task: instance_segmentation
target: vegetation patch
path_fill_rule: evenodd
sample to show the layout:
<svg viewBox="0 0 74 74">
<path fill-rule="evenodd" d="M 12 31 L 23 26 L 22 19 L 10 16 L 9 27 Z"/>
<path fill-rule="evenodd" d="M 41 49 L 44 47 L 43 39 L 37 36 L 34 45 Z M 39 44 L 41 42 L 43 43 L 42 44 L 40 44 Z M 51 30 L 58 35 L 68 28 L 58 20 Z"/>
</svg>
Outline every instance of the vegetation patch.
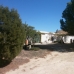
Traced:
<svg viewBox="0 0 74 74">
<path fill-rule="evenodd" d="M 33 47 L 29 50 L 32 50 L 37 51 L 41 49 L 38 47 Z"/>
</svg>

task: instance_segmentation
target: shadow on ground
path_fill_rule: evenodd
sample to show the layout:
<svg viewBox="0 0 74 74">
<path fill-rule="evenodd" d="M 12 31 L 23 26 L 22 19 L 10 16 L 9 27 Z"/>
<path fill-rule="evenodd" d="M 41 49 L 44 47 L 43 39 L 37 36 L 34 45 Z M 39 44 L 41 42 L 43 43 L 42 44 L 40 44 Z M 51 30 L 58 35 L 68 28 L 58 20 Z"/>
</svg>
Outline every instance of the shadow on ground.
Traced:
<svg viewBox="0 0 74 74">
<path fill-rule="evenodd" d="M 24 57 L 32 58 L 35 57 L 41 57 L 45 58 L 43 57 L 50 53 L 51 54 L 50 50 L 51 51 L 64 52 L 62 53 L 67 52 L 74 52 L 74 44 L 64 44 L 56 43 L 54 44 L 49 44 L 45 45 L 47 44 L 43 45 L 45 44 L 41 45 L 43 44 L 39 45 L 34 45 L 34 47 L 37 47 L 41 49 L 42 50 L 36 51 L 31 51 L 33 52 L 29 51 L 28 52 L 23 50 L 22 51 L 19 55 L 19 56 Z M 10 64 L 11 63 L 6 63 L 6 65 L 4 65 L 4 63 L 0 61 L 0 68 L 2 68 Z M 22 61 L 20 58 L 18 62 L 20 62 L 20 59 Z M 25 46 L 22 48 L 25 49 Z M 32 47 L 33 47 L 33 46 L 32 45 Z M 44 51 L 43 52 L 43 50 L 44 50 Z M 17 60 L 17 59 L 16 58 L 16 60 Z M 16 62 L 15 63 L 16 65 Z M 1 63 L 2 63 L 2 64 L 1 65 Z"/>
<path fill-rule="evenodd" d="M 74 50 L 74 44 L 63 44 L 55 43 L 57 44 L 53 44 L 41 45 L 34 45 L 34 47 L 39 47 L 41 49 L 46 49 L 52 51 L 65 52 L 73 52 Z"/>
</svg>

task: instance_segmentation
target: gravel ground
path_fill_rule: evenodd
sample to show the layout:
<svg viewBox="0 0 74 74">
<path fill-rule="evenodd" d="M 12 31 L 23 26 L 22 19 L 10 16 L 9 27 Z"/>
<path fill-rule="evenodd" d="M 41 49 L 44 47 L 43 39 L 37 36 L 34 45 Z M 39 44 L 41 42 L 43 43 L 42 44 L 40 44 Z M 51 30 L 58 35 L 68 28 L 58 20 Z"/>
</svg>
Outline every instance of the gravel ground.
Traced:
<svg viewBox="0 0 74 74">
<path fill-rule="evenodd" d="M 19 68 L 19 66 L 25 64 L 29 62 L 30 60 L 31 59 L 35 57 L 35 59 L 40 58 L 38 57 L 45 58 L 43 57 L 50 53 L 51 52 L 46 50 L 32 51 L 28 51 L 22 50 L 20 54 L 14 59 L 12 61 L 10 64 L 4 67 L 1 67 L 0 70 L 0 74 L 4 74 L 9 71 L 11 70 L 15 71 L 14 70 Z"/>
</svg>

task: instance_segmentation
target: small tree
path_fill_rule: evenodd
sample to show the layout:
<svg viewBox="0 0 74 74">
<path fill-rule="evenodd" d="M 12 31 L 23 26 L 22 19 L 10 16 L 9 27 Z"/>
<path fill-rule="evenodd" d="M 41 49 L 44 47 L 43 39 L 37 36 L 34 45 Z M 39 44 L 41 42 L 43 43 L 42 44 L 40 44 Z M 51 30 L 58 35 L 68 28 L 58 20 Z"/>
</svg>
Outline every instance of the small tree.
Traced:
<svg viewBox="0 0 74 74">
<path fill-rule="evenodd" d="M 17 11 L 18 10 L 13 9 L 9 10 L 8 7 L 6 7 L 0 6 L 0 66 L 3 64 L 5 64 L 12 61 L 12 58 L 13 60 L 16 56 L 17 55 L 19 54 L 22 48 L 24 39 L 25 37 L 23 26 L 20 17 L 19 19 L 19 15 Z"/>
</svg>

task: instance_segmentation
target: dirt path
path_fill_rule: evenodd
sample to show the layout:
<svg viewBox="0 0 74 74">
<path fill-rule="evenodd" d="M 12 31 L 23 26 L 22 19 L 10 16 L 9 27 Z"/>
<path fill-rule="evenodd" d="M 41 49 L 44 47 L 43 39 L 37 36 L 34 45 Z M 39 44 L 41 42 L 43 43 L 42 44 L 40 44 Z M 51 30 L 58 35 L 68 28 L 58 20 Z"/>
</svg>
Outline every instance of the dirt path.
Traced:
<svg viewBox="0 0 74 74">
<path fill-rule="evenodd" d="M 27 63 L 20 66 L 18 67 L 20 68 L 13 70 L 15 71 L 11 70 L 5 74 L 74 74 L 74 52 L 65 52 L 65 53 L 53 51 L 53 52 L 50 53 L 52 54 L 48 54 L 45 58 L 39 58 L 37 59 L 36 57 L 29 60 L 31 61 Z"/>
</svg>

